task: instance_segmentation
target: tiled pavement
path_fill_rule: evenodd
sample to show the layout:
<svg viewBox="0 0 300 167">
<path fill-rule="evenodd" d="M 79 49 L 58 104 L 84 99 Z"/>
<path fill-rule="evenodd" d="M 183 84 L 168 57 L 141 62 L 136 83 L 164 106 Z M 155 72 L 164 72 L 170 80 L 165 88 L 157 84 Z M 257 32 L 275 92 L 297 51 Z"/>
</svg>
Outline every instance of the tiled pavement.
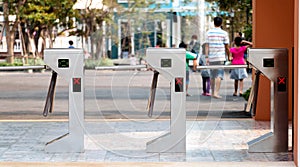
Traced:
<svg viewBox="0 0 300 167">
<path fill-rule="evenodd" d="M 247 148 L 247 142 L 265 133 L 269 132 L 269 123 L 256 121 L 249 119 L 217 120 L 187 121 L 187 149 L 186 154 L 180 153 L 148 153 L 145 151 L 147 142 L 169 131 L 170 125 L 168 120 L 137 120 L 125 121 L 111 120 L 91 121 L 87 120 L 85 124 L 85 152 L 81 153 L 45 153 L 44 150 L 45 143 L 68 132 L 68 123 L 64 121 L 44 122 L 46 121 L 4 121 L 0 122 L 0 163 L 11 162 L 23 163 L 24 162 L 43 162 L 41 163 L 57 162 L 62 163 L 71 162 L 90 163 L 88 162 L 102 163 L 119 162 L 126 163 L 121 166 L 130 164 L 134 162 L 139 163 L 145 163 L 168 162 L 176 163 L 181 162 L 189 166 L 210 162 L 219 162 L 214 164 L 229 164 L 234 165 L 228 162 L 246 165 L 257 161 L 257 165 L 262 164 L 266 165 L 270 163 L 274 166 L 277 162 L 280 167 L 292 164 L 292 153 L 248 153 Z M 285 160 L 285 164 L 281 163 Z"/>
<path fill-rule="evenodd" d="M 246 167 L 259 167 L 264 166 L 277 167 L 294 166 L 292 160 L 292 153 L 247 153 L 247 142 L 259 136 L 269 132 L 269 122 L 259 122 L 249 118 L 236 116 L 232 117 L 234 113 L 239 113 L 244 104 L 242 99 L 232 97 L 232 81 L 227 79 L 222 84 L 223 95 L 227 96 L 220 102 L 199 95 L 201 90 L 197 86 L 201 81 L 198 74 L 192 74 L 192 82 L 190 86 L 191 97 L 187 98 L 187 115 L 189 119 L 187 123 L 187 154 L 150 154 L 145 151 L 147 142 L 167 132 L 169 128 L 169 119 L 156 119 L 159 115 L 165 116 L 159 118 L 168 118 L 168 115 L 164 115 L 164 110 L 155 113 L 155 119 L 149 119 L 144 111 L 149 93 L 148 80 L 152 78 L 152 73 L 128 74 L 124 72 L 115 74 L 90 71 L 86 71 L 86 102 L 85 115 L 87 119 L 85 129 L 85 153 L 45 153 L 44 148 L 46 143 L 68 132 L 68 122 L 61 120 L 67 118 L 66 107 L 67 99 L 65 95 L 66 85 L 57 86 L 55 111 L 49 120 L 41 117 L 41 111 L 44 105 L 44 101 L 47 91 L 50 72 L 43 74 L 1 73 L 5 79 L 0 80 L 1 105 L 0 111 L 1 115 L 0 128 L 0 166 L 98 166 L 171 166 Z M 110 98 L 110 91 L 113 87 L 117 95 L 121 95 L 119 89 L 123 89 L 125 85 L 129 85 L 132 106 L 128 108 L 128 103 L 121 98 Z M 167 93 L 169 83 L 161 78 L 158 93 Z M 168 106 L 167 99 L 161 99 L 155 103 L 158 110 L 162 106 Z M 95 101 L 101 104 L 101 113 L 96 108 Z M 245 83 L 245 89 L 252 84 L 249 78 Z M 134 76 L 130 83 L 125 82 L 128 76 Z M 128 119 L 116 119 L 120 114 Z M 290 130 L 289 146 L 291 147 L 291 128 Z M 117 110 L 116 103 L 123 110 Z M 118 78 L 117 82 L 113 82 L 113 78 Z M 213 111 L 220 111 L 220 106 L 223 113 Z M 218 103 L 222 105 L 210 105 Z M 97 120 L 91 120 L 94 116 Z M 96 96 L 92 96 L 95 92 Z"/>
</svg>

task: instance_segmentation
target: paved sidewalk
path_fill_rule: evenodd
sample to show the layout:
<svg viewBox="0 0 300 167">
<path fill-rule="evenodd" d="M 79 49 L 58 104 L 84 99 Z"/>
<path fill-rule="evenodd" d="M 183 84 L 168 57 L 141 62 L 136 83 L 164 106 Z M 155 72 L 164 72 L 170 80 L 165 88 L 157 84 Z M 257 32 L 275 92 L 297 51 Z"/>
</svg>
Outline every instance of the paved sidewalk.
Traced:
<svg viewBox="0 0 300 167">
<path fill-rule="evenodd" d="M 22 167 L 26 166 L 31 167 L 109 167 L 139 167 L 143 166 L 148 167 L 172 167 L 176 166 L 181 167 L 232 167 L 295 167 L 294 163 L 289 161 L 290 162 L 199 162 L 145 162 L 108 162 L 110 163 L 103 162 L 105 163 L 99 162 L 72 162 L 66 163 L 68 162 L 60 163 L 53 162 L 49 163 L 42 163 L 38 162 L 34 163 L 30 163 L 26 162 L 27 163 L 5 162 L 0 162 L 0 166 L 7 167 Z"/>
<path fill-rule="evenodd" d="M 269 122 L 263 122 L 255 121 L 243 111 L 245 100 L 241 97 L 233 97 L 233 81 L 227 77 L 222 82 L 221 94 L 223 99 L 213 99 L 201 95 L 201 78 L 199 73 L 191 73 L 190 94 L 194 95 L 187 98 L 186 106 L 187 122 L 187 154 L 170 154 L 166 153 L 158 154 L 151 154 L 146 152 L 146 143 L 168 132 L 170 127 L 169 118 L 170 114 L 169 99 L 169 83 L 164 77 L 159 77 L 155 108 L 152 118 L 148 118 L 145 110 L 150 88 L 152 76 L 151 72 L 142 72 L 86 71 L 85 110 L 85 153 L 44 153 L 44 147 L 46 143 L 68 132 L 67 92 L 68 86 L 64 80 L 58 78 L 54 113 L 45 119 L 42 114 L 51 74 L 48 70 L 44 73 L 27 74 L 18 72 L 14 73 L 0 73 L 0 156 L 0 166 L 202 166 L 214 167 L 234 166 L 253 167 L 268 166 L 277 167 L 294 166 L 292 153 L 248 153 L 247 142 L 268 132 L 270 127 Z M 247 78 L 245 82 L 245 90 L 251 86 L 251 79 Z M 290 128 L 289 147 L 292 145 Z"/>
<path fill-rule="evenodd" d="M 146 108 L 149 98 L 153 72 L 149 71 L 103 71 L 85 70 L 85 118 L 112 119 L 148 119 Z M 0 72 L 0 120 L 15 119 L 38 119 L 42 120 L 49 119 L 68 119 L 68 85 L 64 79 L 59 76 L 56 85 L 56 90 L 53 113 L 46 118 L 41 115 L 44 107 L 51 76 L 51 72 L 47 71 L 43 73 L 5 72 Z M 233 80 L 229 79 L 228 73 L 226 73 L 226 78 L 222 81 L 221 88 L 221 94 L 224 98 L 217 101 L 208 97 L 202 95 L 202 83 L 200 73 L 191 73 L 190 79 L 189 92 L 192 96 L 187 98 L 186 107 L 186 111 L 188 119 L 200 119 L 205 118 L 209 110 L 222 107 L 223 113 L 223 117 L 240 117 L 244 108 L 245 100 L 241 97 L 233 97 Z M 163 77 L 159 75 L 153 117 L 161 119 L 168 119 L 170 114 L 170 83 Z M 245 81 L 244 91 L 251 86 L 251 79 L 249 76 Z"/>
<path fill-rule="evenodd" d="M 247 142 L 265 133 L 269 132 L 267 122 L 256 122 L 250 119 L 221 120 L 217 119 L 202 121 L 187 121 L 187 153 L 148 153 L 145 151 L 147 142 L 168 132 L 170 127 L 169 120 L 151 120 L 147 121 L 143 120 L 119 121 L 120 120 L 87 121 L 85 125 L 85 153 L 45 153 L 44 150 L 45 143 L 68 132 L 68 123 L 61 121 L 50 122 L 30 121 L 4 121 L 0 122 L 0 162 L 103 162 L 122 162 L 125 164 L 128 162 L 148 163 L 157 162 L 195 162 L 199 163 L 214 162 L 243 162 L 255 162 L 276 164 L 276 162 L 282 166 L 281 161 L 292 161 L 292 153 L 248 153 L 247 148 Z"/>
</svg>

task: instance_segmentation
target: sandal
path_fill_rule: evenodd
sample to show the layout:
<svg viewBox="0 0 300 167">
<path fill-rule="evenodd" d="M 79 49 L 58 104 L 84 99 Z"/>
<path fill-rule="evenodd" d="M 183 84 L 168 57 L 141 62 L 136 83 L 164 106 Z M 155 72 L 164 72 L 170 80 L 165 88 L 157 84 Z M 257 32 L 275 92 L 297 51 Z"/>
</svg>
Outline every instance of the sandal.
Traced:
<svg viewBox="0 0 300 167">
<path fill-rule="evenodd" d="M 215 95 L 211 97 L 214 97 L 212 98 L 221 99 L 222 97 L 223 96 Z"/>
</svg>

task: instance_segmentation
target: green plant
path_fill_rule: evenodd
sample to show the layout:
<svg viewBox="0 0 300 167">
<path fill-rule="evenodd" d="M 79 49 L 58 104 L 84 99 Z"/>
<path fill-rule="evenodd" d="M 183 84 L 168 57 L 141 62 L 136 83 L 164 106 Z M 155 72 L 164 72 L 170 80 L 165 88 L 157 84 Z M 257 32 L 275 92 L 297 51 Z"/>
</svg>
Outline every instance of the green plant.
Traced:
<svg viewBox="0 0 300 167">
<path fill-rule="evenodd" d="M 22 66 L 23 64 L 24 63 L 15 62 L 11 64 L 12 63 L 3 62 L 1 64 L 0 62 L 0 66 Z"/>
<path fill-rule="evenodd" d="M 245 34 L 245 39 L 249 41 L 252 41 L 252 25 L 246 25 L 244 32 Z"/>
<path fill-rule="evenodd" d="M 45 65 L 44 61 L 43 60 L 43 59 L 38 58 L 36 59 L 29 59 L 28 62 L 29 65 Z"/>
<path fill-rule="evenodd" d="M 44 61 L 43 60 L 39 58 L 35 59 L 33 58 L 29 58 L 27 64 L 22 63 L 25 61 L 20 58 L 15 58 L 14 60 L 14 64 L 8 64 L 11 66 L 20 66 L 27 65 L 31 66 L 40 65 L 45 65 Z"/>
<path fill-rule="evenodd" d="M 247 102 L 248 100 L 250 95 L 251 89 L 251 87 L 243 93 L 242 96 Z"/>
<path fill-rule="evenodd" d="M 85 69 L 95 69 L 96 66 L 113 66 L 113 61 L 111 59 L 105 58 L 103 58 L 99 60 L 89 59 L 85 60 Z"/>
</svg>

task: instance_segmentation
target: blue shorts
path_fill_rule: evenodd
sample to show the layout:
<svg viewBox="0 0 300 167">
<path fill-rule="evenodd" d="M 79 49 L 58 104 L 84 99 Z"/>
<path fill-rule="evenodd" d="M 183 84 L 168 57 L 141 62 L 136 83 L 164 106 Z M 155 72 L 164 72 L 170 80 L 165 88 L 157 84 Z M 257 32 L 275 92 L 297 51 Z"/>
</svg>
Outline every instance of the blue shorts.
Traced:
<svg viewBox="0 0 300 167">
<path fill-rule="evenodd" d="M 248 77 L 248 75 L 246 69 L 247 68 L 239 68 L 231 70 L 230 77 L 231 79 L 238 80 L 244 79 Z"/>
<path fill-rule="evenodd" d="M 186 84 L 189 84 L 190 81 L 189 76 L 189 70 L 187 70 L 186 73 Z"/>
<path fill-rule="evenodd" d="M 222 68 L 219 69 L 211 69 L 210 72 L 210 78 L 212 79 L 221 78 L 222 81 L 224 77 L 224 69 Z M 224 65 L 224 61 L 218 61 L 216 62 L 209 62 L 209 65 Z"/>
</svg>

